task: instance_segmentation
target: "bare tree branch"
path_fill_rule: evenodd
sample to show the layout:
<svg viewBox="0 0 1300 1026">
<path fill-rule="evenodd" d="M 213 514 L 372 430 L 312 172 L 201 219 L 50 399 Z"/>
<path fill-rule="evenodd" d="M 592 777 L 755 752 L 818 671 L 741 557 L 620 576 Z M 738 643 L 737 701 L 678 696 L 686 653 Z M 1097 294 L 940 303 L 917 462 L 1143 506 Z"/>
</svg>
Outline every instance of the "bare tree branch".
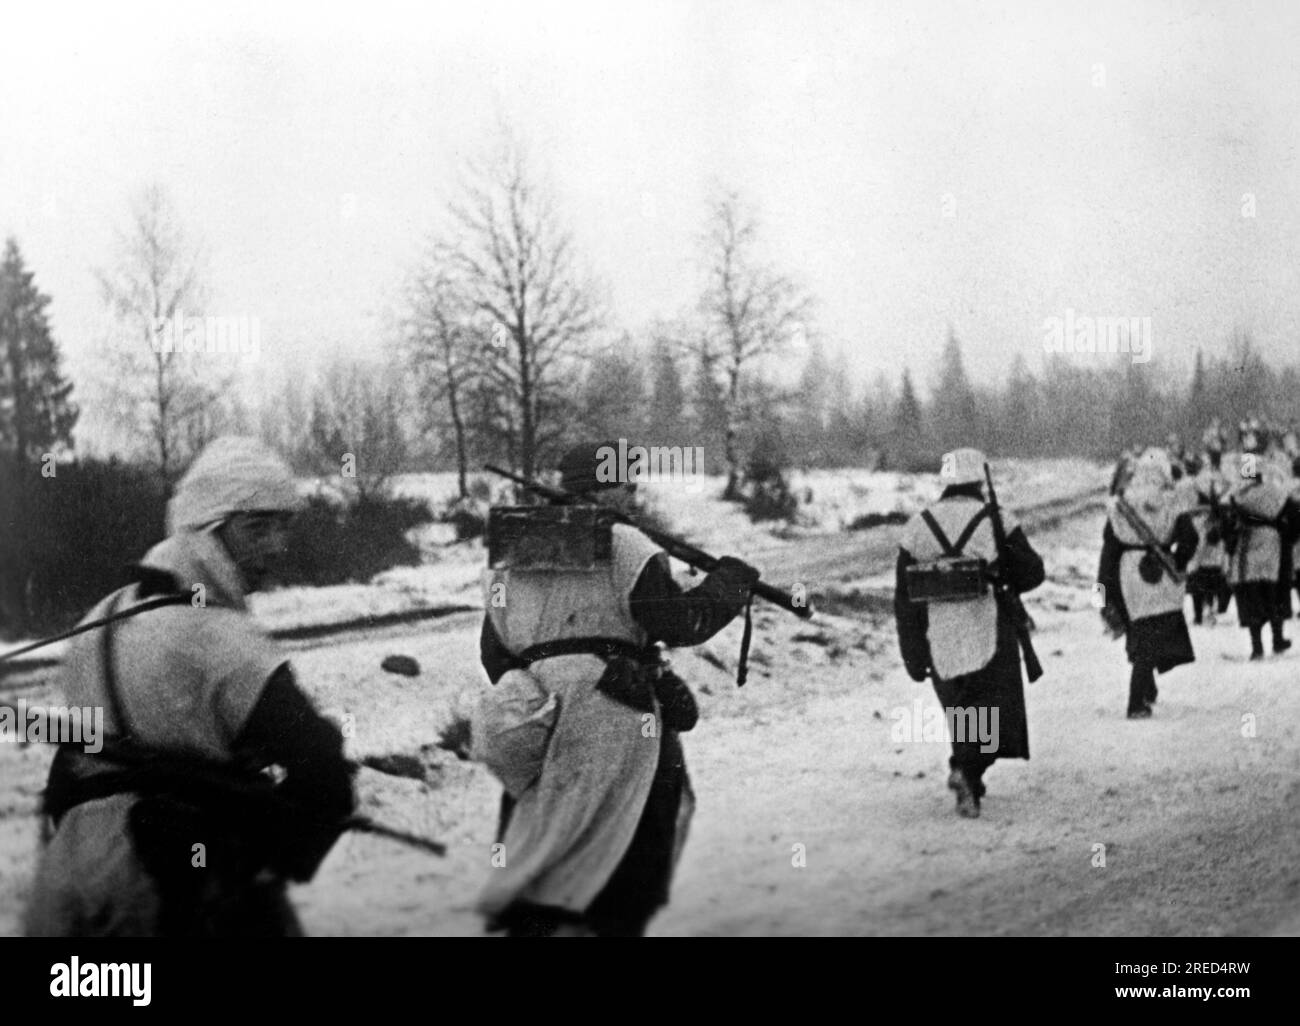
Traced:
<svg viewBox="0 0 1300 1026">
<path fill-rule="evenodd" d="M 693 346 L 710 374 L 721 364 L 724 386 L 725 425 L 724 448 L 729 473 L 725 496 L 732 499 L 738 495 L 740 474 L 739 432 L 749 418 L 742 387 L 754 364 L 763 358 L 780 355 L 802 331 L 813 310 L 810 298 L 789 278 L 757 261 L 758 225 L 735 193 L 727 193 L 713 202 L 703 241 L 708 263 L 707 283 L 699 303 L 703 330 Z"/>
<path fill-rule="evenodd" d="M 455 347 L 473 371 L 457 395 L 466 397 L 466 436 L 457 447 L 468 446 L 472 435 L 506 447 L 513 462 L 529 475 L 536 472 L 540 452 L 564 433 L 573 377 L 569 362 L 586 348 L 602 321 L 594 289 L 577 272 L 571 237 L 561 226 L 550 198 L 536 181 L 524 151 L 508 133 L 491 160 L 467 164 L 463 195 L 448 207 L 450 231 L 433 245 L 420 274 L 440 276 L 443 298 L 432 305 L 424 295 L 420 337 L 447 340 L 447 320 L 432 313 L 435 308 L 455 309 L 462 327 Z M 438 399 L 449 401 L 446 376 L 451 370 L 444 359 Z"/>
<path fill-rule="evenodd" d="M 197 421 L 214 422 L 213 407 L 218 403 L 226 381 L 208 369 L 206 380 L 194 355 L 181 347 L 160 346 L 157 334 L 161 323 L 175 320 L 177 334 L 184 330 L 180 318 L 201 315 L 205 297 L 200 282 L 198 250 L 190 243 L 163 189 L 153 185 L 144 190 L 132 208 L 129 232 L 117 234 L 118 257 L 112 268 L 95 271 L 102 293 L 125 339 L 135 339 L 115 363 L 116 385 L 111 392 L 142 421 L 153 440 L 156 458 L 164 476 L 174 476 L 192 450 L 186 440 L 205 435 Z"/>
</svg>

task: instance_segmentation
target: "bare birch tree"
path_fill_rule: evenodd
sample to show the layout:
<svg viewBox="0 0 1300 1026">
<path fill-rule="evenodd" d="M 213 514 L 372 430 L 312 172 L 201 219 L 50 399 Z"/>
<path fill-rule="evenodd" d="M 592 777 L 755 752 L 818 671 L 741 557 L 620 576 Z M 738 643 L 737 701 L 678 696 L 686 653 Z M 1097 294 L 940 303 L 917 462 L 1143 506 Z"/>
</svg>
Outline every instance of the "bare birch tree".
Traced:
<svg viewBox="0 0 1300 1026">
<path fill-rule="evenodd" d="M 602 320 L 594 289 L 577 271 L 571 235 L 560 222 L 549 194 L 539 185 L 518 142 L 508 137 L 492 161 L 471 167 L 463 200 L 452 205 L 453 234 L 435 247 L 436 259 L 445 268 L 465 307 L 480 323 L 478 360 L 484 385 L 491 394 L 479 397 L 479 406 L 492 396 L 500 397 L 505 408 L 493 411 L 494 423 L 506 425 L 512 436 L 508 447 L 524 475 L 534 476 L 542 456 L 561 440 L 568 424 L 564 413 L 572 407 L 574 357 L 580 354 Z"/>
<path fill-rule="evenodd" d="M 712 203 L 704 241 L 707 264 L 707 283 L 699 303 L 703 327 L 696 344 L 703 367 L 721 372 L 724 413 L 724 455 L 729 473 L 724 498 L 733 499 L 739 496 L 741 454 L 738 436 L 749 417 L 744 407 L 744 379 L 760 358 L 779 355 L 806 332 L 812 301 L 790 278 L 760 263 L 757 253 L 759 233 L 756 218 L 745 209 L 736 193 L 727 193 Z"/>
<path fill-rule="evenodd" d="M 200 280 L 198 251 L 189 240 L 165 192 L 158 185 L 146 188 L 133 206 L 128 230 L 118 235 L 118 255 L 111 268 L 96 271 L 104 297 L 115 320 L 117 344 L 111 346 L 112 401 L 119 410 L 125 408 L 130 425 L 148 434 L 162 475 L 173 478 L 189 456 L 188 448 L 209 433 L 202 426 L 212 421 L 211 412 L 223 385 L 220 380 L 206 380 L 193 354 L 182 345 L 168 345 L 160 336 L 163 323 L 175 324 L 202 312 L 205 296 Z M 171 341 L 183 332 L 183 324 L 178 324 Z"/>
<path fill-rule="evenodd" d="M 456 453 L 459 497 L 468 498 L 469 435 L 475 386 L 483 364 L 483 354 L 488 342 L 477 329 L 470 309 L 462 293 L 457 290 L 445 272 L 431 264 L 415 272 L 409 287 L 404 335 L 407 357 L 417 376 L 417 384 L 428 427 L 450 426 Z"/>
</svg>

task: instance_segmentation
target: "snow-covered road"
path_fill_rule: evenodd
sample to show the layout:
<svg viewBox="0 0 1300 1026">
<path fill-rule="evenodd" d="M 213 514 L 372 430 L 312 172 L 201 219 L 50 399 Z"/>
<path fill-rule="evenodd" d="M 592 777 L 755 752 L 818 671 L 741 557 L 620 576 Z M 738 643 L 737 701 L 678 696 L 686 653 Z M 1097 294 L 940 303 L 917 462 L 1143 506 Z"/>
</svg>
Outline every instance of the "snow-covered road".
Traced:
<svg viewBox="0 0 1300 1026">
<path fill-rule="evenodd" d="M 1300 651 L 1259 664 L 1245 664 L 1246 635 L 1231 622 L 1192 630 L 1199 660 L 1162 678 L 1154 719 L 1125 720 L 1127 672 L 1121 643 L 1106 640 L 1087 598 L 1100 537 L 1100 518 L 1093 510 L 1034 533 L 1032 540 L 1049 561 L 1049 581 L 1029 601 L 1046 676 L 1028 689 L 1032 760 L 994 766 L 981 820 L 958 819 L 945 786 L 947 745 L 937 741 L 895 741 L 890 731 L 916 700 L 935 702 L 928 685 L 913 684 L 901 670 L 891 622 L 865 604 L 805 623 L 758 605 L 750 683 L 738 691 L 731 678 L 740 632 L 735 624 L 703 648 L 674 656 L 677 668 L 699 691 L 703 719 L 685 740 L 698 806 L 670 906 L 651 926 L 656 934 L 1154 934 L 1295 933 L 1300 923 Z M 322 707 L 352 718 L 351 755 L 416 754 L 425 769 L 424 782 L 365 772 L 361 786 L 370 815 L 448 842 L 450 855 L 440 861 L 372 836 L 345 837 L 313 883 L 295 890 L 308 930 L 325 934 L 477 934 L 471 901 L 490 867 L 498 789 L 485 772 L 429 746 L 460 686 L 478 680 L 476 614 L 458 614 L 419 629 L 375 637 L 351 635 L 293 651 L 298 673 Z M 13 933 L 34 860 L 35 824 L 30 814 L 49 756 L 38 746 L 0 749 L 0 934 Z M 378 663 L 394 650 L 417 657 L 424 670 L 416 679 L 383 674 Z"/>
</svg>

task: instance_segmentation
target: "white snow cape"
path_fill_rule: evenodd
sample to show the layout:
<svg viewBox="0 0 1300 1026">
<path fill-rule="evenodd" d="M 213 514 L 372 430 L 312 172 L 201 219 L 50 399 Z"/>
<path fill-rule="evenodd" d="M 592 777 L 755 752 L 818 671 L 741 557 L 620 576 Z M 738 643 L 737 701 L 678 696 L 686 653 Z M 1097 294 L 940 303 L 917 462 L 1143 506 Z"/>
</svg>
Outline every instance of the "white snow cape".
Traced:
<svg viewBox="0 0 1300 1026">
<path fill-rule="evenodd" d="M 98 754 L 102 749 L 104 711 L 102 707 L 49 707 L 29 704 L 21 697 L 14 706 L 0 705 L 0 742 L 21 743 L 70 743 L 83 744 L 86 754 Z"/>
</svg>

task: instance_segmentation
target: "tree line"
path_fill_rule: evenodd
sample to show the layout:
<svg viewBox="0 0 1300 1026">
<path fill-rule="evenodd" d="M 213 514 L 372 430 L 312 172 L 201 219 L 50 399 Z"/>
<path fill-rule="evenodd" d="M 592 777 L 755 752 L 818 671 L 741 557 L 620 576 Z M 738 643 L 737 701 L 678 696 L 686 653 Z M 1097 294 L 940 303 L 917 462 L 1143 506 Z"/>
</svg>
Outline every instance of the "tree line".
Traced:
<svg viewBox="0 0 1300 1026">
<path fill-rule="evenodd" d="M 362 497 L 377 493 L 398 471 L 455 469 L 463 497 L 475 467 L 491 459 L 535 475 L 578 437 L 623 438 L 650 445 L 701 447 L 709 471 L 725 476 L 727 497 L 737 497 L 756 466 L 933 468 L 939 452 L 968 443 L 1000 455 L 1110 457 L 1130 445 L 1162 442 L 1172 433 L 1193 444 L 1213 416 L 1232 423 L 1253 413 L 1286 423 L 1300 416 L 1300 370 L 1268 365 L 1245 332 L 1236 333 L 1218 360 L 1198 355 L 1189 380 L 1165 378 L 1158 361 L 1142 365 L 1113 355 L 1089 363 L 1047 352 L 1036 370 L 1018 354 L 1003 382 L 972 384 L 954 327 L 920 388 L 910 368 L 856 386 L 845 348 L 829 348 L 817 331 L 814 300 L 794 275 L 765 260 L 759 218 L 735 193 L 719 193 L 705 210 L 698 245 L 698 289 L 679 314 L 635 335 L 619 329 L 597 281 L 585 273 L 573 237 L 523 148 L 509 135 L 485 159 L 467 165 L 464 184 L 401 286 L 399 309 L 373 360 L 326 359 L 311 377 L 292 376 L 256 401 L 236 387 L 232 368 L 204 353 L 158 345 L 159 322 L 204 310 L 207 301 L 200 250 L 161 188 L 144 189 L 98 281 L 113 323 L 98 396 L 102 416 L 125 440 L 123 453 L 173 481 L 207 440 L 228 430 L 260 434 L 305 473 L 350 476 Z M 45 296 L 11 237 L 0 265 L 0 453 L 21 467 L 72 450 L 80 412 L 49 327 Z"/>
</svg>

